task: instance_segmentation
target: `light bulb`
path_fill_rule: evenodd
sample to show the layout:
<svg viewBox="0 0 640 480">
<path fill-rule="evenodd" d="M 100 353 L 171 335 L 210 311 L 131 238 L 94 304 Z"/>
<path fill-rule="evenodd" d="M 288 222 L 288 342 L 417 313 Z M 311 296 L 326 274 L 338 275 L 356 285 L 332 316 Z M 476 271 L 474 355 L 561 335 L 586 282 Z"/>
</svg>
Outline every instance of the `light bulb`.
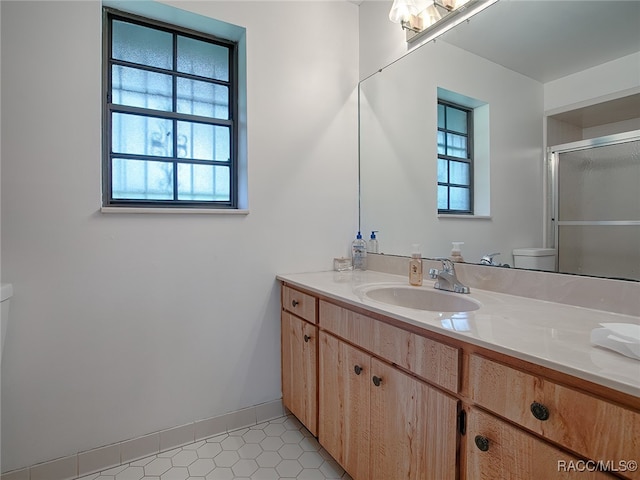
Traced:
<svg viewBox="0 0 640 480">
<path fill-rule="evenodd" d="M 416 15 L 419 13 L 419 9 L 414 0 L 394 0 L 393 4 L 389 13 L 389 18 L 392 22 L 396 23 L 400 23 L 403 21 L 407 21 L 412 15 Z"/>
</svg>

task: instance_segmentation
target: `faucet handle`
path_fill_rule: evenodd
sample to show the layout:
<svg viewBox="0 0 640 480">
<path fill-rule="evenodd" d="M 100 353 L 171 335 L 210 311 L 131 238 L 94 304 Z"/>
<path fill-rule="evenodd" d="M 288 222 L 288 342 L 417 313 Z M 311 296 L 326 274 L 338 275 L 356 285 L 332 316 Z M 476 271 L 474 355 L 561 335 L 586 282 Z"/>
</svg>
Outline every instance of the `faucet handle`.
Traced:
<svg viewBox="0 0 640 480">
<path fill-rule="evenodd" d="M 438 259 L 442 262 L 444 272 L 453 273 L 451 274 L 455 273 L 454 263 L 450 259 L 445 257 L 446 258 L 442 258 Z"/>
<path fill-rule="evenodd" d="M 436 279 L 439 273 L 439 270 L 435 268 L 431 268 L 428 273 L 429 273 L 429 277 L 432 279 Z"/>
</svg>

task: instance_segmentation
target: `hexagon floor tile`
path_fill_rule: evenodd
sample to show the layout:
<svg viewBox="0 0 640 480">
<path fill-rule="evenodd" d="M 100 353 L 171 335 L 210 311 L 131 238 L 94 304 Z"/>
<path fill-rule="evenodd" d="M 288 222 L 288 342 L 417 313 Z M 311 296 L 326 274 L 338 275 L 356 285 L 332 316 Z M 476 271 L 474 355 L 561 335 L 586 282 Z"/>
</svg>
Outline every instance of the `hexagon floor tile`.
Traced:
<svg viewBox="0 0 640 480">
<path fill-rule="evenodd" d="M 278 480 L 282 479 L 311 480 L 323 480 L 336 479 L 351 480 L 351 478 L 328 454 L 311 434 L 295 417 L 288 415 L 251 427 L 233 431 L 146 458 L 112 469 L 82 477 L 77 480 Z"/>
</svg>

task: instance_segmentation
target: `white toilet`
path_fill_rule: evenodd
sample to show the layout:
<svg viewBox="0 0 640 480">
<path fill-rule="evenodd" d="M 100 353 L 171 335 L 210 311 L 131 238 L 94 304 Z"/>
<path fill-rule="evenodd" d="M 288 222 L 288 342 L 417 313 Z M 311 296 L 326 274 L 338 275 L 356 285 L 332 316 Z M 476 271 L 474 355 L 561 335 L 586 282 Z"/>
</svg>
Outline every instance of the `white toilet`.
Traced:
<svg viewBox="0 0 640 480">
<path fill-rule="evenodd" d="M 1 361 L 2 355 L 4 351 L 4 345 L 6 332 L 9 319 L 9 312 L 10 300 L 13 295 L 13 289 L 12 284 L 4 283 L 0 285 L 0 298 L 1 320 L 0 326 L 1 328 L 0 359 L 0 363 Z"/>
<path fill-rule="evenodd" d="M 552 248 L 522 248 L 513 250 L 514 266 L 518 268 L 533 270 L 552 271 L 556 271 L 556 251 Z"/>
</svg>

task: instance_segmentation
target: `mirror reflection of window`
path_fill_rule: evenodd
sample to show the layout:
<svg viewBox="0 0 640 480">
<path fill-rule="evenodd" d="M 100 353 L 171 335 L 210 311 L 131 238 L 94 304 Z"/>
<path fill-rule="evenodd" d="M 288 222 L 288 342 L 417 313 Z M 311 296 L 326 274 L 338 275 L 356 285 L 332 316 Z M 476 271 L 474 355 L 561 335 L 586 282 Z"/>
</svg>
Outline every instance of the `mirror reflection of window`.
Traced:
<svg viewBox="0 0 640 480">
<path fill-rule="evenodd" d="M 459 105 L 439 100 L 438 105 L 438 187 L 437 191 L 438 199 L 438 213 L 465 214 L 473 214 L 473 150 L 472 146 L 473 124 L 473 110 Z"/>
</svg>

